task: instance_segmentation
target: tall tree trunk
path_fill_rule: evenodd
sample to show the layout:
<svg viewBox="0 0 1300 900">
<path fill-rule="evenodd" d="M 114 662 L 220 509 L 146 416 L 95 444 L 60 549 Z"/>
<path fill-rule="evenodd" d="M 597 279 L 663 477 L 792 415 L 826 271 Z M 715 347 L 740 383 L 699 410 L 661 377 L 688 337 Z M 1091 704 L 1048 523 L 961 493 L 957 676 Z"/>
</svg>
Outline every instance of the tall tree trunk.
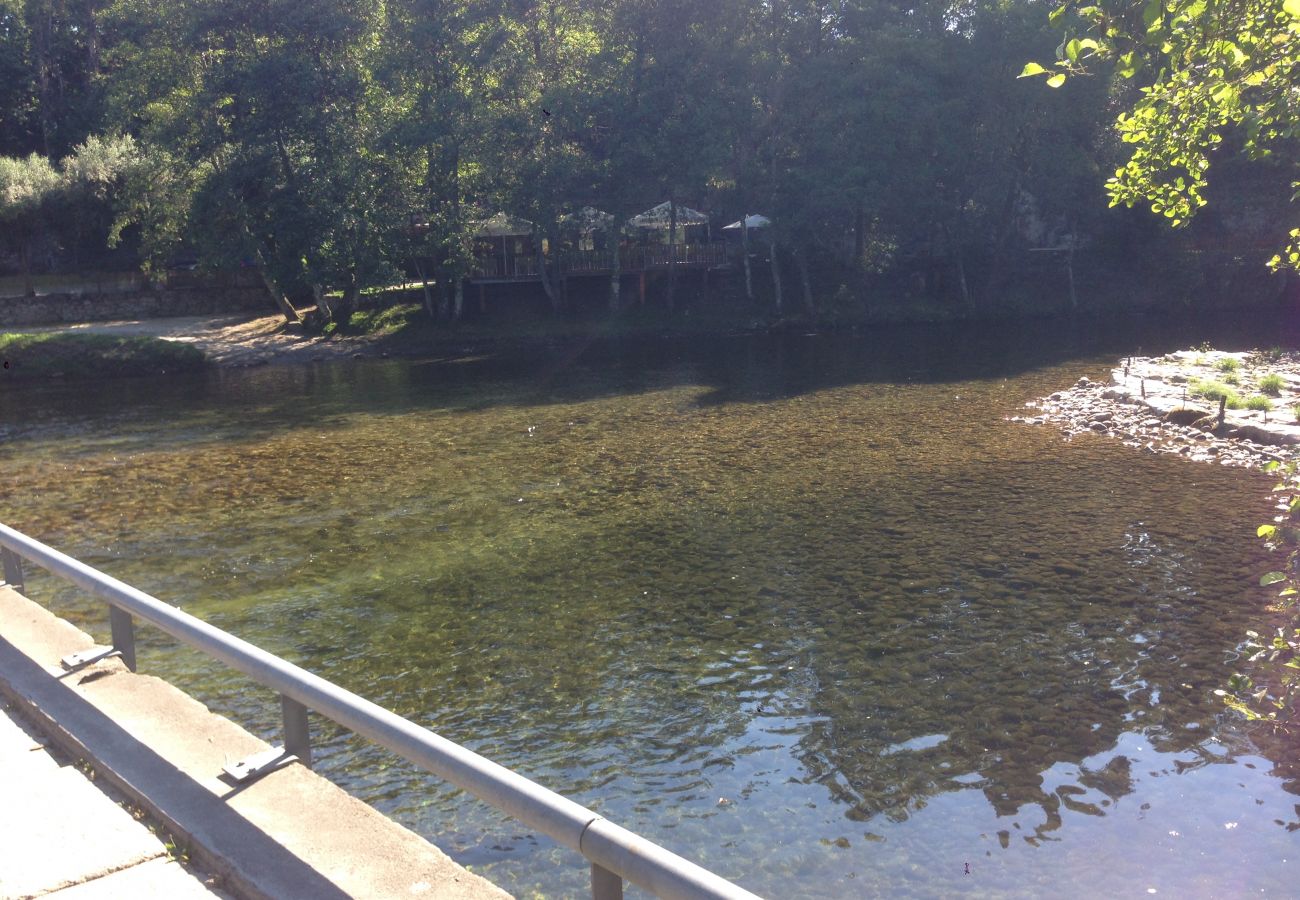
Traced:
<svg viewBox="0 0 1300 900">
<path fill-rule="evenodd" d="M 302 320 L 300 315 L 277 285 L 267 270 L 264 261 L 259 258 L 257 267 L 259 275 L 266 289 L 287 321 L 291 323 L 300 323 Z"/>
<path fill-rule="evenodd" d="M 804 305 L 808 314 L 813 317 L 817 316 L 811 289 L 805 249 L 795 248 L 795 258 L 799 271 Z"/>
<path fill-rule="evenodd" d="M 312 284 L 312 292 L 315 302 L 318 314 L 322 315 L 327 322 L 335 320 L 335 311 L 329 299 L 323 286 L 319 283 Z"/>
<path fill-rule="evenodd" d="M 50 73 L 52 53 L 52 7 L 49 1 L 30 4 L 37 8 L 28 10 L 32 61 L 37 78 L 37 94 L 41 132 L 44 155 L 52 157 L 51 140 L 54 127 L 51 121 L 54 115 Z"/>
<path fill-rule="evenodd" d="M 412 257 L 421 281 L 423 304 L 426 311 L 430 318 L 436 320 L 437 316 L 437 312 L 426 271 L 418 256 Z"/>
<path fill-rule="evenodd" d="M 302 318 L 270 275 L 264 256 L 258 243 L 253 237 L 245 221 L 241 224 L 247 247 L 251 248 L 259 275 L 265 287 L 288 322 L 293 323 L 301 323 Z"/>
<path fill-rule="evenodd" d="M 24 294 L 28 297 L 34 297 L 36 292 L 32 270 L 32 262 L 31 243 L 30 239 L 22 239 L 21 245 L 20 258 L 24 283 Z"/>
<path fill-rule="evenodd" d="M 611 312 L 618 312 L 621 307 L 620 291 L 621 287 L 621 257 L 619 237 L 617 226 L 610 229 L 610 237 L 612 252 L 612 262 L 609 292 L 609 304 Z"/>
<path fill-rule="evenodd" d="M 745 293 L 747 301 L 752 303 L 754 299 L 750 253 L 750 246 L 748 222 L 749 215 L 747 212 L 742 219 L 742 249 L 745 286 Z"/>
<path fill-rule="evenodd" d="M 347 324 L 353 312 L 357 309 L 359 302 L 360 285 L 355 271 L 350 271 L 340 300 L 333 311 L 340 324 Z"/>
<path fill-rule="evenodd" d="M 773 281 L 775 306 L 778 316 L 783 313 L 783 295 L 777 247 L 774 240 L 769 240 L 770 266 Z"/>
<path fill-rule="evenodd" d="M 1075 245 L 1073 232 L 1070 236 L 1070 245 L 1066 255 L 1066 271 L 1071 312 L 1077 311 L 1078 305 L 1073 268 L 1074 251 Z"/>
<path fill-rule="evenodd" d="M 964 261 L 960 248 L 954 248 L 955 264 L 958 276 L 963 305 L 967 307 L 971 306 L 971 299 Z"/>
<path fill-rule="evenodd" d="M 674 198 L 670 197 L 669 262 L 668 308 L 671 313 L 675 308 L 675 294 L 677 274 L 677 244 L 676 240 L 677 222 L 677 207 Z"/>
<path fill-rule="evenodd" d="M 532 235 L 538 271 L 544 292 L 551 306 L 553 312 L 559 313 L 562 308 L 562 302 L 558 292 L 551 278 L 547 268 L 545 255 L 537 226 L 533 225 Z"/>
<path fill-rule="evenodd" d="M 865 251 L 865 213 L 861 198 L 856 203 L 854 231 L 854 256 L 853 263 L 855 267 L 861 266 Z"/>
</svg>

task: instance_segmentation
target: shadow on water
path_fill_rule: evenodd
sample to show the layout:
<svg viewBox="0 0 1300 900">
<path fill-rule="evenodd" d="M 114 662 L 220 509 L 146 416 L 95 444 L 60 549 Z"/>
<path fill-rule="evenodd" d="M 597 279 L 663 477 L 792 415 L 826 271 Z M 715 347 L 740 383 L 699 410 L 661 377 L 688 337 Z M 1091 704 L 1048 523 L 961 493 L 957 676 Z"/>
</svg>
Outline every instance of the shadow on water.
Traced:
<svg viewBox="0 0 1300 900">
<path fill-rule="evenodd" d="M 161 416 L 169 421 L 165 441 L 181 443 L 263 436 L 288 426 L 327 429 L 340 426 L 359 408 L 369 415 L 399 415 L 422 409 L 466 412 L 500 406 L 544 406 L 635 394 L 689 384 L 710 387 L 694 401 L 702 406 L 769 401 L 846 385 L 942 383 L 1004 378 L 1077 360 L 1166 352 L 1206 341 L 1223 350 L 1300 343 L 1300 317 L 1281 311 L 1226 316 L 1134 317 L 1112 320 L 1060 319 L 883 327 L 868 334 L 791 334 L 559 340 L 460 357 L 225 370 L 189 376 L 21 386 L 0 396 L 0 447 L 42 435 L 55 420 L 63 433 L 102 425 L 102 410 L 115 409 L 115 424 L 126 430 Z M 67 418 L 68 409 L 84 410 L 84 416 Z M 53 419 L 47 412 L 53 407 L 64 411 Z"/>
</svg>

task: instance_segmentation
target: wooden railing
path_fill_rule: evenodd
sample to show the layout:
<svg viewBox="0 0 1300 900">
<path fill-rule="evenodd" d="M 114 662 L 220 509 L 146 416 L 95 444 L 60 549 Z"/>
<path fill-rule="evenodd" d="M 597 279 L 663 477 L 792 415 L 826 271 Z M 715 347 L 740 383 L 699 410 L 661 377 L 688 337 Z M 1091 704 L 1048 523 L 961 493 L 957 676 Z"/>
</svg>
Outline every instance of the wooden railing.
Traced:
<svg viewBox="0 0 1300 900">
<path fill-rule="evenodd" d="M 620 251 L 619 267 L 621 272 L 634 273 L 658 269 L 666 269 L 673 265 L 695 267 L 725 265 L 729 260 L 727 243 L 720 242 L 707 244 L 654 245 L 625 248 Z M 560 276 L 608 273 L 613 271 L 614 255 L 612 250 L 573 250 L 564 252 L 548 261 L 549 270 Z M 470 276 L 475 279 L 534 279 L 540 277 L 536 256 L 501 258 L 484 258 L 477 260 Z"/>
</svg>

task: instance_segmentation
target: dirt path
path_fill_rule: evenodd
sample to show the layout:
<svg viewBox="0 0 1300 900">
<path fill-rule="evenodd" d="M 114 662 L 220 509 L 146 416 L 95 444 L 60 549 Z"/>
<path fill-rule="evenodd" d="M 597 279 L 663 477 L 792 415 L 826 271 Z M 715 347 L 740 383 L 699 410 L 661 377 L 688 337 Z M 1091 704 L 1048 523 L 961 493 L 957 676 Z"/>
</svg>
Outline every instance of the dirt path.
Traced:
<svg viewBox="0 0 1300 900">
<path fill-rule="evenodd" d="M 213 363 L 224 366 L 253 366 L 271 363 L 304 362 L 372 355 L 373 339 L 366 337 L 327 337 L 305 334 L 278 315 L 256 316 L 234 314 L 217 316 L 197 316 L 44 326 L 22 329 L 31 332 L 60 332 L 72 334 L 102 334 L 132 336 L 151 336 L 193 345 Z"/>
</svg>

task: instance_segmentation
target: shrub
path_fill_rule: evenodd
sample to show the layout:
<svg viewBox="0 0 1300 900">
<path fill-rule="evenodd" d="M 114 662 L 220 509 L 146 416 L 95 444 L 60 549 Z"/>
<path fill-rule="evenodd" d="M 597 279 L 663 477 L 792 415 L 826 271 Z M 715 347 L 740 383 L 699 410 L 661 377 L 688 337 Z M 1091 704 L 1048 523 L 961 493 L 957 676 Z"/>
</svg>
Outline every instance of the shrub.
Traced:
<svg viewBox="0 0 1300 900">
<path fill-rule="evenodd" d="M 1278 396 L 1285 385 L 1281 376 L 1275 373 L 1271 373 L 1261 378 L 1259 384 L 1259 388 L 1262 393 L 1274 396 Z"/>
<path fill-rule="evenodd" d="M 1233 357 L 1227 357 L 1218 361 L 1215 366 L 1218 371 L 1226 373 L 1232 373 L 1237 371 L 1240 367 L 1240 361 Z"/>
<path fill-rule="evenodd" d="M 1272 409 L 1272 403 L 1270 399 L 1261 395 L 1254 395 L 1245 400 L 1245 407 L 1250 410 L 1267 412 Z"/>
<path fill-rule="evenodd" d="M 1220 382 L 1210 381 L 1192 380 L 1189 384 L 1189 392 L 1194 396 L 1198 396 L 1216 402 L 1224 398 L 1228 409 L 1243 409 L 1243 399 L 1230 387 Z"/>
<path fill-rule="evenodd" d="M 1240 384 L 1240 378 L 1234 373 L 1227 373 L 1222 376 L 1222 381 L 1224 384 L 1236 386 Z"/>
</svg>

